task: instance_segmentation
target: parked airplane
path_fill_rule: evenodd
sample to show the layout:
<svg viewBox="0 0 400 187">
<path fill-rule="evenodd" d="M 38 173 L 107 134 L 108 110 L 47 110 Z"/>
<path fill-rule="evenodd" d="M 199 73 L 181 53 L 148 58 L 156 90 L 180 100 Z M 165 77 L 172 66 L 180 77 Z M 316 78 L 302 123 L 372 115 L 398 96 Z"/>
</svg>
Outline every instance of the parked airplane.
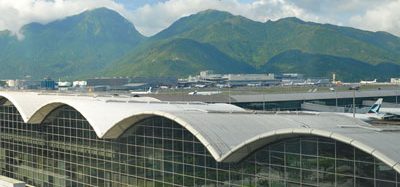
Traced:
<svg viewBox="0 0 400 187">
<path fill-rule="evenodd" d="M 377 83 L 377 79 L 372 80 L 374 81 L 366 81 L 362 80 L 361 79 L 360 84 L 372 84 Z"/>
<path fill-rule="evenodd" d="M 142 95 L 151 94 L 152 92 L 152 87 L 149 87 L 148 91 L 134 91 L 130 92 L 132 96 L 133 95 L 135 96 Z"/>
<path fill-rule="evenodd" d="M 400 120 L 400 108 L 381 108 L 380 111 L 381 112 L 387 114 L 388 116 L 391 115 L 393 116 L 389 118 L 392 120 Z"/>
<path fill-rule="evenodd" d="M 220 91 L 206 91 L 198 92 L 197 90 L 193 92 L 189 92 L 188 95 L 213 95 L 223 93 Z"/>
<path fill-rule="evenodd" d="M 216 87 L 221 88 L 228 88 L 231 86 L 228 84 L 216 84 Z"/>
<path fill-rule="evenodd" d="M 381 108 L 383 99 L 381 98 L 379 98 L 369 109 L 367 113 L 363 113 L 363 114 L 356 113 L 354 117 L 361 120 L 365 121 L 382 120 L 393 120 L 400 119 L 400 115 L 392 113 L 389 113 L 381 111 Z M 353 117 L 353 114 L 351 113 L 337 113 L 337 114 Z M 400 110 L 399 108 L 399 112 L 400 114 Z"/>
<path fill-rule="evenodd" d="M 199 88 L 205 88 L 207 86 L 204 84 L 197 84 L 195 85 L 194 86 L 194 87 Z"/>
</svg>

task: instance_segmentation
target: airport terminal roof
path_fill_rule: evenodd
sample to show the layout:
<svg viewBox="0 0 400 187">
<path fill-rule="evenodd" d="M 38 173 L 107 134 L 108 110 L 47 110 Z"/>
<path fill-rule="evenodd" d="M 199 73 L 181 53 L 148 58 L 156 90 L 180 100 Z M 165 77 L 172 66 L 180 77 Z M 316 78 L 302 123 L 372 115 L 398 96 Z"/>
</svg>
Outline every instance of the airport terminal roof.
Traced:
<svg viewBox="0 0 400 187">
<path fill-rule="evenodd" d="M 297 93 L 275 94 L 267 94 L 235 95 L 231 96 L 233 102 L 241 103 L 250 102 L 260 102 L 264 101 L 268 102 L 291 101 L 311 100 L 332 99 L 338 98 L 340 99 L 349 98 L 353 98 L 353 91 L 339 91 L 337 92 L 314 92 L 316 93 L 311 92 Z M 398 90 L 369 90 L 365 91 L 355 91 L 355 98 L 374 97 L 398 96 L 400 92 Z"/>
<path fill-rule="evenodd" d="M 232 94 L 230 95 L 226 94 L 204 95 L 189 95 L 185 92 L 178 94 L 153 94 L 150 96 L 164 101 L 198 101 L 212 103 L 217 103 L 221 102 L 228 103 L 228 102 L 235 103 L 264 102 L 297 101 L 322 100 L 325 99 L 345 99 L 345 98 L 349 99 L 353 98 L 353 91 L 338 91 L 336 92 L 309 92 L 287 93 L 271 93 L 263 94 L 259 93 L 239 94 Z M 368 98 L 391 97 L 400 95 L 400 90 L 359 90 L 355 92 L 356 98 Z"/>
<path fill-rule="evenodd" d="M 99 137 L 109 139 L 117 138 L 127 129 L 141 120 L 154 116 L 161 116 L 173 120 L 191 132 L 207 149 L 218 162 L 238 162 L 256 150 L 267 144 L 280 139 L 305 135 L 310 135 L 326 137 L 352 145 L 376 157 L 400 173 L 400 127 L 376 127 L 356 119 L 333 114 L 295 113 L 268 113 L 248 111 L 232 105 L 224 104 L 187 103 L 181 102 L 164 102 L 149 98 L 132 98 L 51 94 L 44 94 L 29 92 L 0 92 L 0 97 L 16 107 L 25 123 L 40 124 L 50 112 L 61 106 L 66 105 L 73 107 L 85 117 Z"/>
</svg>

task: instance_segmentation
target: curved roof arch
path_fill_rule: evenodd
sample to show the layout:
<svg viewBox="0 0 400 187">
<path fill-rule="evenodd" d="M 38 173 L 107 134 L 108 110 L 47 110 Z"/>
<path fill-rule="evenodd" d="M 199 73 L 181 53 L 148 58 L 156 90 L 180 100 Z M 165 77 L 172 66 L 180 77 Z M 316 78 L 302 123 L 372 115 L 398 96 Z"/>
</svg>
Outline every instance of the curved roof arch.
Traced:
<svg viewBox="0 0 400 187">
<path fill-rule="evenodd" d="M 383 153 L 379 150 L 371 146 L 360 141 L 356 140 L 349 136 L 345 136 L 340 134 L 323 130 L 315 129 L 293 128 L 289 128 L 287 129 L 281 129 L 268 132 L 252 138 L 235 147 L 229 152 L 222 156 L 221 155 L 221 160 L 228 162 L 240 160 L 248 156 L 250 152 L 254 153 L 261 148 L 267 145 L 275 142 L 282 139 L 288 138 L 292 138 L 305 135 L 323 137 L 342 142 L 352 146 L 361 150 L 371 155 L 380 160 L 395 170 L 400 173 L 399 162 L 392 159 L 388 157 Z"/>
<path fill-rule="evenodd" d="M 346 117 L 334 115 L 321 115 L 317 116 L 313 115 L 304 116 L 298 115 L 266 115 L 257 120 L 252 119 L 260 117 L 253 114 L 207 114 L 209 118 L 205 118 L 194 113 L 170 113 L 149 111 L 133 115 L 128 118 L 122 120 L 106 133 L 104 137 L 115 138 L 122 134 L 125 130 L 134 125 L 139 121 L 152 116 L 161 116 L 170 119 L 179 124 L 193 134 L 207 149 L 218 162 L 238 162 L 259 149 L 264 146 L 280 139 L 306 135 L 325 137 L 351 145 L 363 151 L 372 155 L 400 173 L 400 165 L 399 148 L 395 149 L 380 149 L 383 140 L 388 139 L 396 139 L 400 140 L 397 133 L 382 133 L 380 128 L 371 131 L 370 127 L 362 127 L 365 123 L 361 121 Z M 338 123 L 334 125 L 325 122 L 333 121 Z M 222 121 L 226 123 L 217 125 Z M 249 129 L 254 129 L 252 133 Z M 221 120 L 212 120 L 219 118 Z M 226 115 L 227 118 L 221 117 Z"/>
<path fill-rule="evenodd" d="M 206 113 L 209 111 L 244 111 L 244 109 L 232 105 L 224 104 L 187 103 L 176 103 L 160 102 L 145 98 L 131 98 L 115 100 L 110 100 L 110 98 L 105 98 L 82 96 L 70 96 L 48 95 L 42 95 L 31 92 L 0 92 L 0 98 L 4 98 L 10 101 L 17 109 L 25 123 L 39 124 L 55 109 L 63 105 L 69 106 L 75 109 L 89 122 L 99 138 L 117 138 L 114 136 L 103 137 L 106 133 L 115 126 L 119 126 L 121 120 L 137 115 L 141 115 L 145 111 L 163 114 L 164 116 L 168 112 L 178 111 Z"/>
<path fill-rule="evenodd" d="M 51 112 L 55 111 L 58 108 L 65 105 L 67 106 L 74 107 L 62 102 L 52 102 L 50 103 L 45 105 L 41 107 L 33 113 L 26 123 L 37 124 L 39 124 L 43 122 Z"/>
<path fill-rule="evenodd" d="M 203 145 L 214 158 L 220 158 L 220 154 L 211 143 L 208 138 L 204 136 L 204 133 L 200 133 L 197 128 L 193 126 L 189 123 L 182 119 L 178 116 L 168 112 L 160 111 L 143 111 L 145 112 L 138 113 L 131 116 L 120 121 L 111 128 L 104 134 L 104 138 L 117 138 L 121 136 L 126 130 L 135 125 L 139 122 L 145 119 L 153 117 L 163 117 L 172 121 L 176 123 L 181 126 L 188 131 L 202 143 Z"/>
<path fill-rule="evenodd" d="M 26 100 L 22 97 L 16 97 L 12 95 L 14 94 L 2 93 L 0 95 L 0 99 L 3 98 L 7 100 L 13 104 L 14 106 L 18 111 L 20 115 L 24 122 L 28 122 L 27 121 L 30 117 L 30 113 L 36 110 L 32 105 L 26 106 L 28 105 L 25 105 L 21 104 L 29 101 L 25 101 Z M 23 100 L 25 100 L 24 101 L 20 101 Z"/>
<path fill-rule="evenodd" d="M 77 110 L 90 124 L 99 138 L 117 138 L 127 129 L 142 119 L 154 116 L 161 116 L 172 120 L 184 127 L 196 137 L 209 151 L 216 161 L 223 162 L 237 162 L 261 147 L 280 138 L 304 135 L 313 135 L 331 138 L 354 146 L 376 157 L 396 170 L 400 172 L 400 128 L 387 130 L 374 127 L 359 120 L 343 116 L 331 114 L 306 115 L 288 114 L 255 114 L 246 112 L 241 108 L 226 104 L 172 103 L 158 102 L 154 103 L 148 102 L 127 100 L 111 101 L 107 99 L 95 97 L 83 97 L 48 95 L 42 95 L 30 92 L 0 92 L 0 98 L 5 98 L 14 104 L 26 123 L 41 123 L 47 115 L 62 105 L 67 105 Z"/>
</svg>

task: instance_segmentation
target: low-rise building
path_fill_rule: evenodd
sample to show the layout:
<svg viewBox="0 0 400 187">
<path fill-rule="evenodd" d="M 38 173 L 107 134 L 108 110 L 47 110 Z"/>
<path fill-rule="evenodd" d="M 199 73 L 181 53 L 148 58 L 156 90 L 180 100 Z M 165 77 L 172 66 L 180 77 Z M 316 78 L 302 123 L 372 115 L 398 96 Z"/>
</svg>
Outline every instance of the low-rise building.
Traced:
<svg viewBox="0 0 400 187">
<path fill-rule="evenodd" d="M 258 86 L 275 85 L 280 83 L 280 80 L 275 79 L 274 74 L 219 74 L 215 74 L 211 71 L 202 71 L 199 75 L 195 76 L 190 76 L 186 79 L 180 79 L 179 83 L 182 85 L 196 87 L 196 85 L 213 86 L 219 85 L 236 86 Z"/>
<path fill-rule="evenodd" d="M 395 84 L 400 84 L 400 78 L 391 78 L 390 81 L 390 83 Z"/>
</svg>

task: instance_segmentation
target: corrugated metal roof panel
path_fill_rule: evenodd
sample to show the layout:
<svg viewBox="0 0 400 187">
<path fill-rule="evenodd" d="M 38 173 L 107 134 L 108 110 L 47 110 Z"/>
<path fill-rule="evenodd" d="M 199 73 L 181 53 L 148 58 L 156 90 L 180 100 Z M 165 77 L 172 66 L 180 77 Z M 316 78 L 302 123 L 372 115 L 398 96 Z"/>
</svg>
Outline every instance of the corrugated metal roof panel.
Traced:
<svg viewBox="0 0 400 187">
<path fill-rule="evenodd" d="M 128 128 L 140 120 L 152 116 L 162 116 L 174 120 L 192 133 L 204 144 L 215 159 L 221 162 L 237 162 L 261 147 L 280 138 L 304 135 L 313 135 L 327 137 L 353 145 L 372 154 L 394 168 L 400 168 L 396 164 L 400 162 L 400 131 L 382 131 L 376 130 L 371 125 L 349 117 L 326 113 L 320 114 L 306 115 L 299 113 L 278 114 L 258 113 L 249 113 L 238 107 L 226 104 L 163 104 L 155 102 L 107 102 L 101 98 L 46 95 L 39 95 L 35 93 L 7 92 L 0 92 L 0 96 L 6 98 L 14 104 L 22 115 L 25 122 L 32 123 L 39 123 L 49 113 L 60 105 L 69 105 L 81 113 L 89 122 L 100 138 L 116 138 Z"/>
</svg>

